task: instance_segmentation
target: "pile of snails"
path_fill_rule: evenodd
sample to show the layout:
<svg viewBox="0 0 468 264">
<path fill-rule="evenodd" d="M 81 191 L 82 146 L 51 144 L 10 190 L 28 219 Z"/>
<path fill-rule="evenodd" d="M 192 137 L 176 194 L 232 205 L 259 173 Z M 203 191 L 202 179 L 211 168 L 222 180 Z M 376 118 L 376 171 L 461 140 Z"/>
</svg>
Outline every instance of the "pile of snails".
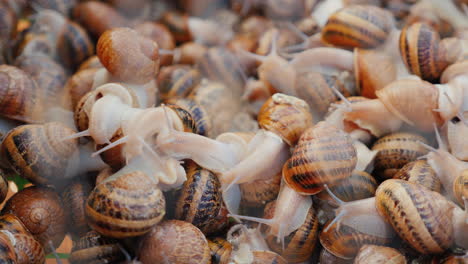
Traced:
<svg viewBox="0 0 468 264">
<path fill-rule="evenodd" d="M 0 213 L 0 263 L 45 263 L 46 258 L 55 257 L 58 263 L 340 263 L 464 263 L 468 261 L 468 25 L 468 2 L 461 0 L 135 0 L 14 0 L 0 0 L 0 202 L 5 202 Z M 68 235 L 72 241 L 72 249 L 63 260 L 56 251 Z M 26 188 L 19 188 L 11 181 L 16 175 L 30 182 Z"/>
</svg>

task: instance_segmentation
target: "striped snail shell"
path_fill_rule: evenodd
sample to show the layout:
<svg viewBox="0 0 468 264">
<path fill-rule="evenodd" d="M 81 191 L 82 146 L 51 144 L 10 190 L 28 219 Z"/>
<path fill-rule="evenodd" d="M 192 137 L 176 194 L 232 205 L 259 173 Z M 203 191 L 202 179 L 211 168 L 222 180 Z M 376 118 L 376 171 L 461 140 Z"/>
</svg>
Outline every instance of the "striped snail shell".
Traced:
<svg viewBox="0 0 468 264">
<path fill-rule="evenodd" d="M 388 247 L 379 246 L 373 245 L 364 245 L 360 250 L 354 261 L 354 264 L 380 263 L 383 264 L 406 264 L 406 258 L 398 250 Z"/>
<path fill-rule="evenodd" d="M 4 203 L 2 202 L 6 199 L 9 189 L 9 184 L 5 174 L 4 170 L 0 169 L 0 203 Z"/>
<path fill-rule="evenodd" d="M 378 185 L 376 181 L 373 176 L 366 172 L 354 170 L 351 176 L 341 181 L 337 185 L 329 187 L 333 194 L 337 196 L 341 200 L 345 202 L 353 201 L 368 198 L 374 196 L 376 190 Z M 332 200 L 327 192 L 319 192 L 316 197 L 323 200 Z"/>
<path fill-rule="evenodd" d="M 419 80 L 403 79 L 391 83 L 381 90 L 376 91 L 376 95 L 389 111 L 405 122 L 424 131 L 432 131 L 434 123 L 438 125 L 442 125 L 443 121 L 439 114 L 433 111 L 433 110 L 438 108 L 439 96 L 439 92 L 437 88 L 429 82 Z"/>
<path fill-rule="evenodd" d="M 288 261 L 276 253 L 271 251 L 253 251 L 252 253 L 253 257 L 253 261 L 252 264 L 286 264 L 289 262 Z"/>
<path fill-rule="evenodd" d="M 468 199 L 468 169 L 466 169 L 460 175 L 455 178 L 453 185 L 453 192 L 455 197 L 460 205 L 466 205 L 466 201 L 463 199 Z M 465 210 L 468 209 L 468 208 L 465 208 Z"/>
<path fill-rule="evenodd" d="M 399 236 L 415 249 L 422 254 L 439 254 L 443 252 L 451 246 L 454 240 L 454 233 L 450 211 L 452 210 L 451 206 L 447 206 L 447 200 L 439 194 L 431 191 L 420 185 L 401 180 L 396 180 L 392 179 L 384 182 L 379 186 L 376 192 L 376 205 L 379 212 L 393 227 Z"/>
<path fill-rule="evenodd" d="M 318 220 L 316 210 L 312 207 L 310 207 L 305 220 L 303 224 L 296 230 L 284 238 L 284 244 L 278 243 L 277 237 L 271 234 L 266 237 L 266 241 L 271 250 L 279 254 L 289 263 L 298 263 L 306 261 L 310 258 L 314 251 L 318 236 L 319 221 Z M 271 218 L 274 216 L 275 204 L 277 202 L 271 202 L 265 207 L 264 218 Z"/>
<path fill-rule="evenodd" d="M 199 264 L 207 264 L 211 262 L 210 250 L 207 240 L 202 232 L 192 224 L 183 221 L 175 220 L 167 220 L 157 225 L 147 234 L 143 237 L 138 255 L 138 259 L 144 264 L 161 263 L 176 263 Z"/>
<path fill-rule="evenodd" d="M 19 218 L 13 214 L 7 214 L 2 214 L 2 216 L 0 216 L 0 230 L 4 230 L 8 231 L 13 234 L 24 233 L 28 234 L 29 232 Z"/>
<path fill-rule="evenodd" d="M 432 191 L 439 192 L 441 191 L 441 183 L 435 172 L 426 160 L 417 160 L 408 163 L 401 168 L 398 172 L 394 174 L 393 179 L 400 179 L 405 180 L 411 182 L 417 183 L 427 188 Z"/>
<path fill-rule="evenodd" d="M 14 245 L 17 258 L 17 264 L 43 264 L 45 261 L 45 254 L 43 246 L 35 239 L 32 235 L 23 233 L 13 234 L 15 243 Z"/>
<path fill-rule="evenodd" d="M 372 150 L 377 151 L 374 161 L 374 173 L 383 179 L 393 178 L 395 173 L 396 173 L 405 165 L 409 162 L 414 161 L 419 157 L 428 153 L 428 150 L 421 145 L 420 142 L 428 144 L 427 140 L 418 134 L 405 132 L 397 132 L 385 136 L 376 141 L 372 147 Z"/>
<path fill-rule="evenodd" d="M 444 46 L 440 44 L 440 38 L 438 33 L 429 26 L 423 23 L 418 22 L 404 27 L 401 31 L 399 45 L 401 56 L 408 70 L 412 73 L 419 76 L 424 80 L 431 82 L 436 82 L 444 70 L 449 64 L 446 55 L 447 52 Z"/>
<path fill-rule="evenodd" d="M 51 188 L 34 186 L 23 189 L 11 197 L 7 202 L 2 211 L 3 214 L 7 213 L 12 214 L 19 218 L 27 229 L 40 243 L 44 248 L 46 253 L 50 252 L 49 242 L 55 249 L 59 246 L 64 238 L 66 233 L 66 222 L 67 216 L 63 206 L 63 204 L 58 194 Z"/>
<path fill-rule="evenodd" d="M 95 231 L 90 231 L 85 234 L 77 241 L 74 243 L 70 257 L 69 261 L 75 264 L 98 263 L 116 263 L 125 260 L 125 256 L 117 240 L 105 237 Z"/>
<path fill-rule="evenodd" d="M 203 136 L 210 137 L 212 136 L 212 126 L 210 118 L 207 112 L 203 106 L 191 98 L 172 98 L 165 102 L 169 105 L 175 105 L 188 111 L 195 122 L 196 131 L 192 131 L 195 133 Z"/>
<path fill-rule="evenodd" d="M 85 210 L 90 227 L 102 234 L 109 237 L 118 238 L 132 237 L 141 235 L 147 232 L 165 216 L 165 200 L 162 193 L 155 183 L 153 178 L 140 171 L 134 171 L 115 177 L 110 177 L 94 188 L 87 200 Z"/>
<path fill-rule="evenodd" d="M 17 264 L 17 258 L 13 244 L 9 236 L 6 232 L 0 232 L 0 261 L 1 263 L 10 264 Z"/>
<path fill-rule="evenodd" d="M 200 83 L 202 78 L 201 73 L 197 70 L 189 66 L 185 65 L 173 65 L 162 68 L 157 78 L 158 87 L 161 94 L 161 99 L 164 100 L 170 99 L 176 97 L 185 97 Z"/>
<path fill-rule="evenodd" d="M 271 201 L 276 199 L 280 190 L 281 180 L 281 173 L 279 173 L 272 178 L 264 180 L 257 180 L 252 182 L 244 183 L 239 185 L 241 193 L 242 199 L 242 205 L 250 207 L 261 207 Z"/>
<path fill-rule="evenodd" d="M 283 171 L 283 178 L 290 187 L 301 194 L 315 194 L 323 190 L 325 183 L 332 186 L 351 175 L 357 163 L 357 155 L 356 150 L 349 135 L 336 127 L 324 122 L 320 122 L 316 125 L 306 130 L 302 135 L 290 159 L 284 164 Z"/>
<path fill-rule="evenodd" d="M 210 249 L 211 255 L 212 263 L 224 264 L 228 264 L 231 258 L 232 246 L 228 241 L 223 238 L 219 237 L 216 237 L 216 238 L 208 240 L 208 244 Z"/>
<path fill-rule="evenodd" d="M 196 122 L 189 111 L 182 107 L 175 104 L 170 104 L 170 103 L 165 105 L 174 111 L 180 119 L 182 123 L 184 130 L 182 131 L 187 132 L 196 133 L 197 131 Z"/>
<path fill-rule="evenodd" d="M 377 47 L 385 42 L 389 33 L 394 28 L 394 22 L 390 13 L 379 7 L 363 5 L 351 5 L 341 9 L 331 15 L 322 30 L 322 40 L 326 43 L 345 48 L 365 48 L 369 49 Z"/>
<path fill-rule="evenodd" d="M 76 133 L 61 123 L 52 122 L 41 125 L 23 125 L 15 128 L 6 135 L 2 143 L 1 148 L 2 156 L 8 161 L 10 165 L 18 174 L 36 184 L 52 184 L 56 186 L 62 186 L 68 178 L 72 177 L 79 159 L 78 155 L 78 145 L 76 139 L 66 140 L 61 140 Z"/>
<path fill-rule="evenodd" d="M 227 224 L 227 215 L 223 209 L 223 203 L 221 193 L 221 185 L 216 175 L 209 171 L 197 165 L 193 162 L 190 162 L 187 172 L 187 180 L 185 181 L 181 191 L 181 195 L 177 201 L 175 211 L 175 218 L 181 220 L 191 223 L 198 228 L 205 234 L 215 233 L 219 231 Z"/>
<path fill-rule="evenodd" d="M 279 93 L 276 93 L 269 98 L 263 105 L 257 117 L 258 122 L 261 128 L 274 133 L 281 137 L 289 146 L 294 146 L 301 136 L 303 132 L 313 124 L 312 116 L 309 111 L 309 107 L 307 103 L 299 98 Z"/>
</svg>

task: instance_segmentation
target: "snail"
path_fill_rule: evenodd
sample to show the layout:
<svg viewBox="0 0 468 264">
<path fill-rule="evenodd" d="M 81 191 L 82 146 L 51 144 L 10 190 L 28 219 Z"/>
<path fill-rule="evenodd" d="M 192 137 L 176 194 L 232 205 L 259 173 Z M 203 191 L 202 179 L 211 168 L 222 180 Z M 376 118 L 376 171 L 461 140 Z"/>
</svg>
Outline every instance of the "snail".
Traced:
<svg viewBox="0 0 468 264">
<path fill-rule="evenodd" d="M 167 220 L 157 225 L 146 235 L 142 238 L 141 245 L 138 254 L 138 258 L 142 263 L 146 264 L 158 262 L 183 263 L 198 263 L 203 264 L 211 262 L 210 250 L 207 239 L 199 229 L 189 223 L 177 220 Z"/>
<path fill-rule="evenodd" d="M 277 254 L 271 251 L 253 251 L 252 253 L 253 257 L 253 261 L 252 264 L 274 264 L 272 263 L 284 264 L 288 263 L 284 258 Z"/>
<path fill-rule="evenodd" d="M 174 50 L 176 47 L 174 38 L 168 28 L 159 23 L 145 22 L 135 26 L 134 29 L 142 35 L 156 42 L 162 51 L 166 51 L 166 52 Z M 172 64 L 173 56 L 170 54 L 161 54 L 160 59 L 161 66 L 167 66 Z"/>
<path fill-rule="evenodd" d="M 76 107 L 81 98 L 92 89 L 95 75 L 98 70 L 97 68 L 92 68 L 88 69 L 80 70 L 67 79 L 64 89 L 64 101 L 69 102 L 72 109 L 76 109 Z"/>
<path fill-rule="evenodd" d="M 347 259 L 340 258 L 334 255 L 324 248 L 322 248 L 320 252 L 319 260 L 320 262 L 318 263 L 327 264 L 345 264 L 352 263 L 352 261 Z"/>
<path fill-rule="evenodd" d="M 158 75 L 157 80 L 159 91 L 163 100 L 170 99 L 176 97 L 186 97 L 201 81 L 201 75 L 199 71 L 188 66 L 184 65 L 173 65 L 171 66 L 163 67 Z"/>
<path fill-rule="evenodd" d="M 393 179 L 399 179 L 406 180 L 410 182 L 414 182 L 426 187 L 431 191 L 440 192 L 441 190 L 441 183 L 435 172 L 426 160 L 417 160 L 408 163 L 401 168 L 398 172 L 394 174 Z"/>
<path fill-rule="evenodd" d="M 208 137 L 212 137 L 212 123 L 208 114 L 205 108 L 201 105 L 191 98 L 173 98 L 166 101 L 166 105 L 170 107 L 172 105 L 178 108 L 183 109 L 188 112 L 193 119 L 195 123 L 195 129 L 194 133 L 204 136 Z"/>
<path fill-rule="evenodd" d="M 80 263 L 101 262 L 111 262 L 116 263 L 116 262 L 125 260 L 125 256 L 122 251 L 118 241 L 110 238 L 105 237 L 95 231 L 90 231 L 85 234 L 77 241 L 73 245 L 69 260 L 71 263 L 75 263 L 80 264 Z"/>
<path fill-rule="evenodd" d="M 8 236 L 8 233 L 2 232 L 0 232 L 0 253 L 1 253 L 0 257 L 0 261 L 7 264 L 13 264 L 17 263 L 17 259 L 15 251 L 13 244 L 11 240 Z"/>
<path fill-rule="evenodd" d="M 406 259 L 401 253 L 394 249 L 389 247 L 385 247 L 372 245 L 364 245 L 360 250 L 354 261 L 355 264 L 366 263 L 386 263 L 403 264 L 407 264 Z"/>
<path fill-rule="evenodd" d="M 65 237 L 66 229 L 66 221 L 67 217 L 61 200 L 59 196 L 53 189 L 46 187 L 37 187 L 36 186 L 26 188 L 12 196 L 5 205 L 1 213 L 9 213 L 18 217 L 27 229 L 40 243 L 44 248 L 45 252 L 48 253 L 53 249 L 57 248 Z"/>
<path fill-rule="evenodd" d="M 208 240 L 208 244 L 210 248 L 212 263 L 227 264 L 228 264 L 231 257 L 232 248 L 231 244 L 224 239 L 220 237 L 216 237 L 216 238 Z"/>
<path fill-rule="evenodd" d="M 257 180 L 253 182 L 244 183 L 239 185 L 242 199 L 240 204 L 250 207 L 261 207 L 265 205 L 269 202 L 274 200 L 278 195 L 280 189 L 281 179 L 281 173 L 279 173 L 271 179 L 261 180 Z"/>
<path fill-rule="evenodd" d="M 96 55 L 92 55 L 94 56 L 91 56 L 80 64 L 79 68 L 77 69 L 76 73 L 80 72 L 81 70 L 92 69 L 99 69 L 103 67 L 103 66 L 99 60 L 98 56 Z"/>
<path fill-rule="evenodd" d="M 420 185 L 401 180 L 390 179 L 382 183 L 376 191 L 376 206 L 379 213 L 391 224 L 398 235 L 421 254 L 437 254 L 441 253 L 454 244 L 466 248 L 467 241 L 465 232 L 468 225 L 466 222 L 466 213 L 439 194 L 431 191 Z"/>
</svg>

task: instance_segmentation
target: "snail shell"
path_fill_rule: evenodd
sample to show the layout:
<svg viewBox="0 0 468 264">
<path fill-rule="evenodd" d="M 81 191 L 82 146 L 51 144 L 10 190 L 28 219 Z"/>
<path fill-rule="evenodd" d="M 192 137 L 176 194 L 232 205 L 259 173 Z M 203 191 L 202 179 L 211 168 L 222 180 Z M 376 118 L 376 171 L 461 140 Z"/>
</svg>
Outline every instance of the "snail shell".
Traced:
<svg viewBox="0 0 468 264">
<path fill-rule="evenodd" d="M 378 151 L 374 160 L 374 173 L 378 176 L 385 179 L 393 178 L 395 173 L 408 163 L 415 160 L 419 157 L 428 153 L 428 150 L 421 145 L 420 142 L 428 144 L 427 140 L 423 137 L 417 134 L 404 132 L 396 132 L 383 137 L 376 141 L 372 147 L 372 151 Z"/>
<path fill-rule="evenodd" d="M 115 179 L 110 177 L 100 184 L 92 191 L 87 200 L 85 210 L 89 224 L 93 229 L 106 236 L 117 238 L 131 237 L 141 235 L 147 232 L 165 216 L 165 200 L 163 194 L 157 187 L 152 178 L 140 171 L 136 171 L 124 174 Z"/>
<path fill-rule="evenodd" d="M 19 234 L 14 234 L 14 238 L 15 242 L 14 246 L 17 257 L 17 264 L 41 264 L 45 263 L 45 255 L 44 250 L 40 243 L 30 234 L 18 233 Z"/>
<path fill-rule="evenodd" d="M 14 247 L 8 235 L 4 232 L 0 232 L 0 261 L 1 263 L 10 264 L 17 264 L 17 259 Z"/>
<path fill-rule="evenodd" d="M 419 252 L 423 254 L 438 254 L 443 252 L 452 245 L 454 238 L 451 215 L 450 211 L 452 208 L 447 205 L 447 201 L 439 194 L 428 190 L 424 187 L 420 185 L 401 180 L 395 180 L 391 179 L 384 182 L 380 185 L 376 192 L 376 205 L 379 212 L 393 227 L 399 236 Z"/>
<path fill-rule="evenodd" d="M 271 234 L 265 238 L 268 245 L 272 250 L 280 255 L 289 263 L 298 263 L 306 261 L 310 258 L 314 251 L 318 236 L 319 221 L 317 217 L 316 210 L 312 207 L 310 207 L 305 220 L 303 224 L 296 230 L 284 238 L 284 245 L 278 242 L 277 237 Z M 264 218 L 272 218 L 275 210 L 275 201 L 267 205 L 265 209 Z"/>
<path fill-rule="evenodd" d="M 207 240 L 201 231 L 193 225 L 184 221 L 174 220 L 167 220 L 155 226 L 148 234 L 144 236 L 141 242 L 141 246 L 138 257 L 143 264 L 161 263 L 176 263 L 199 264 L 206 264 L 211 262 L 210 250 Z"/>
<path fill-rule="evenodd" d="M 212 262 L 212 263 L 227 264 L 229 263 L 231 256 L 232 249 L 232 245 L 226 240 L 223 238 L 217 237 L 215 238 L 207 241 L 210 249 Z"/>
<path fill-rule="evenodd" d="M 460 175 L 455 178 L 453 185 L 453 192 L 455 197 L 460 205 L 465 205 L 466 203 L 463 198 L 468 199 L 468 169 L 466 169 Z M 467 209 L 466 207 L 465 210 Z"/>
<path fill-rule="evenodd" d="M 290 187 L 300 193 L 305 194 L 315 194 L 323 190 L 325 184 L 333 186 L 341 180 L 350 177 L 357 163 L 357 155 L 356 150 L 349 135 L 336 127 L 320 121 L 317 125 L 306 130 L 302 135 L 290 159 L 284 164 L 283 171 L 283 178 Z"/>
<path fill-rule="evenodd" d="M 263 4 L 263 10 L 265 13 L 266 17 L 278 20 L 296 20 L 304 16 L 307 11 L 306 6 L 306 0 L 266 0 Z"/>
<path fill-rule="evenodd" d="M 212 126 L 211 121 L 207 112 L 204 107 L 191 98 L 174 98 L 167 101 L 167 105 L 174 105 L 187 111 L 194 120 L 195 122 L 195 126 L 196 130 L 192 131 L 197 134 L 208 137 L 212 137 Z"/>
<path fill-rule="evenodd" d="M 196 133 L 197 131 L 196 123 L 189 111 L 184 108 L 174 104 L 167 104 L 164 106 L 166 106 L 173 110 L 181 120 L 183 127 L 183 131 L 186 132 Z"/>
<path fill-rule="evenodd" d="M 334 255 L 324 248 L 323 247 L 320 253 L 319 262 L 319 263 L 324 264 L 348 264 L 352 263 L 352 261 L 347 259 L 340 258 Z"/>
<path fill-rule="evenodd" d="M 466 264 L 468 260 L 468 257 L 466 255 L 462 256 L 451 255 L 443 259 L 440 263 L 443 264 Z"/>
<path fill-rule="evenodd" d="M 90 231 L 82 236 L 73 246 L 69 261 L 75 264 L 98 263 L 116 263 L 125 260 L 125 257 L 121 248 L 117 241 L 113 239 L 105 237 L 95 231 Z"/>
<path fill-rule="evenodd" d="M 338 46 L 348 48 L 374 48 L 382 44 L 387 38 L 394 25 L 393 17 L 388 12 L 381 8 L 373 6 L 361 5 L 351 5 L 339 10 L 330 16 L 322 31 L 322 40 L 327 43 Z"/>
<path fill-rule="evenodd" d="M 440 44 L 440 38 L 437 32 L 435 31 L 429 26 L 423 23 L 414 23 L 403 28 L 401 32 L 399 44 L 400 52 L 402 58 L 408 70 L 412 73 L 419 76 L 424 80 L 431 82 L 437 81 L 444 70 L 449 64 L 444 46 Z"/>
<path fill-rule="evenodd" d="M 0 169 L 0 203 L 4 203 L 3 202 L 6 198 L 9 190 L 9 186 L 8 181 L 6 177 L 6 175 L 2 169 Z"/>
<path fill-rule="evenodd" d="M 290 146 L 294 146 L 307 128 L 311 127 L 313 123 L 308 104 L 304 101 L 298 98 L 283 94 L 277 93 L 265 102 L 259 112 L 257 120 L 261 128 L 274 133 L 279 136 Z"/>
<path fill-rule="evenodd" d="M 83 70 L 90 69 L 99 69 L 103 67 L 103 66 L 99 60 L 98 56 L 96 55 L 92 55 L 94 56 L 91 56 L 83 62 L 82 62 L 77 70 L 77 73 Z"/>
<path fill-rule="evenodd" d="M 67 216 L 59 196 L 53 189 L 46 187 L 38 187 L 34 186 L 26 188 L 12 196 L 7 202 L 2 211 L 3 214 L 7 213 L 12 214 L 19 218 L 24 225 L 45 249 L 46 254 L 50 252 L 49 242 L 56 248 L 60 245 L 65 236 L 66 230 L 66 222 Z"/>
<path fill-rule="evenodd" d="M 182 187 L 181 194 L 176 204 L 175 213 L 175 218 L 181 220 L 191 223 L 198 228 L 205 234 L 216 233 L 227 224 L 227 215 L 223 213 L 223 203 L 221 193 L 221 185 L 216 175 L 209 171 L 191 162 L 187 171 L 187 179 Z"/>
<path fill-rule="evenodd" d="M 175 40 L 168 28 L 162 24 L 150 22 L 144 22 L 134 27 L 134 29 L 142 35 L 156 42 L 160 48 L 166 50 L 171 51 L 169 50 L 174 50 L 175 46 Z M 161 55 L 161 65 L 163 66 L 167 65 L 171 65 L 173 60 L 173 55 L 171 54 Z"/>
<path fill-rule="evenodd" d="M 192 39 L 189 28 L 187 20 L 189 19 L 188 15 L 177 12 L 169 11 L 164 14 L 162 18 L 162 22 L 167 26 L 174 37 L 177 43 L 181 43 L 189 41 Z"/>
<path fill-rule="evenodd" d="M 239 185 L 241 191 L 242 201 L 242 205 L 253 207 L 261 207 L 277 198 L 280 190 L 281 180 L 281 173 L 279 173 L 271 179 L 261 180 L 257 180 L 253 182 L 245 183 Z"/>
<path fill-rule="evenodd" d="M 364 245 L 360 250 L 354 261 L 354 264 L 376 263 L 389 264 L 406 264 L 406 258 L 398 251 L 392 248 L 388 247 L 379 246 L 371 245 Z"/>
<path fill-rule="evenodd" d="M 64 100 L 68 100 L 71 105 L 72 109 L 76 109 L 76 107 L 81 98 L 92 89 L 95 75 L 99 68 L 90 68 L 88 69 L 80 70 L 70 77 L 66 83 L 64 89 L 65 93 Z"/>
<path fill-rule="evenodd" d="M 137 32 L 129 28 L 115 28 L 105 32 L 100 37 L 97 44 L 97 54 L 101 62 L 108 71 L 114 76 L 123 81 L 138 84 L 144 84 L 149 82 L 155 77 L 159 70 L 160 61 L 159 56 L 159 48 L 157 43 L 152 40 L 141 35 Z"/>
<path fill-rule="evenodd" d="M 186 65 L 173 65 L 166 67 L 162 68 L 159 74 L 157 79 L 158 83 L 158 87 L 161 94 L 161 99 L 164 100 L 170 99 L 176 97 L 186 97 L 201 81 L 201 75 L 199 71 L 190 67 Z"/>
<path fill-rule="evenodd" d="M 276 253 L 271 251 L 253 251 L 252 253 L 253 257 L 253 261 L 252 264 L 287 264 L 288 262 L 282 257 Z"/>
<path fill-rule="evenodd" d="M 408 163 L 401 168 L 398 172 L 394 174 L 393 179 L 400 179 L 405 180 L 411 182 L 417 183 L 427 188 L 432 191 L 439 192 L 441 191 L 441 183 L 435 172 L 426 160 L 417 160 Z"/>
<path fill-rule="evenodd" d="M 12 168 L 23 177 L 37 184 L 52 184 L 60 187 L 66 180 L 74 175 L 78 160 L 78 145 L 76 139 L 66 140 L 61 140 L 76 133 L 73 130 L 60 123 L 47 123 L 42 125 L 25 125 L 17 127 L 10 131 L 5 137 L 2 143 L 1 148 L 2 155 L 9 163 Z"/>
</svg>

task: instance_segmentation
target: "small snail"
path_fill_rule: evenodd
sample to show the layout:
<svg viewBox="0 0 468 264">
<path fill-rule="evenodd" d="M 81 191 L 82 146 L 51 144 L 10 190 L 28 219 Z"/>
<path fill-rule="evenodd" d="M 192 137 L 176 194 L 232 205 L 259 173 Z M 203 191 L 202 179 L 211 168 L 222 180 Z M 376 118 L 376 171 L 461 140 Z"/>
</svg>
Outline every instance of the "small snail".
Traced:
<svg viewBox="0 0 468 264">
<path fill-rule="evenodd" d="M 110 263 L 116 263 L 125 259 L 125 256 L 122 251 L 118 241 L 110 238 L 105 237 L 95 231 L 89 231 L 80 238 L 73 246 L 71 254 L 69 260 L 72 263 L 80 264 L 91 263 L 103 263 L 101 262 Z"/>
<path fill-rule="evenodd" d="M 138 254 L 138 258 L 142 263 L 147 264 L 160 262 L 196 264 L 206 264 L 211 262 L 210 249 L 208 245 L 208 241 L 200 230 L 191 224 L 183 221 L 175 220 L 167 220 L 157 225 L 147 234 L 143 238 L 141 242 L 141 246 Z"/>
<path fill-rule="evenodd" d="M 364 245 L 360 250 L 354 261 L 354 264 L 375 263 L 390 264 L 407 264 L 405 257 L 401 253 L 394 249 L 389 247 L 385 247 L 372 245 Z"/>
</svg>

